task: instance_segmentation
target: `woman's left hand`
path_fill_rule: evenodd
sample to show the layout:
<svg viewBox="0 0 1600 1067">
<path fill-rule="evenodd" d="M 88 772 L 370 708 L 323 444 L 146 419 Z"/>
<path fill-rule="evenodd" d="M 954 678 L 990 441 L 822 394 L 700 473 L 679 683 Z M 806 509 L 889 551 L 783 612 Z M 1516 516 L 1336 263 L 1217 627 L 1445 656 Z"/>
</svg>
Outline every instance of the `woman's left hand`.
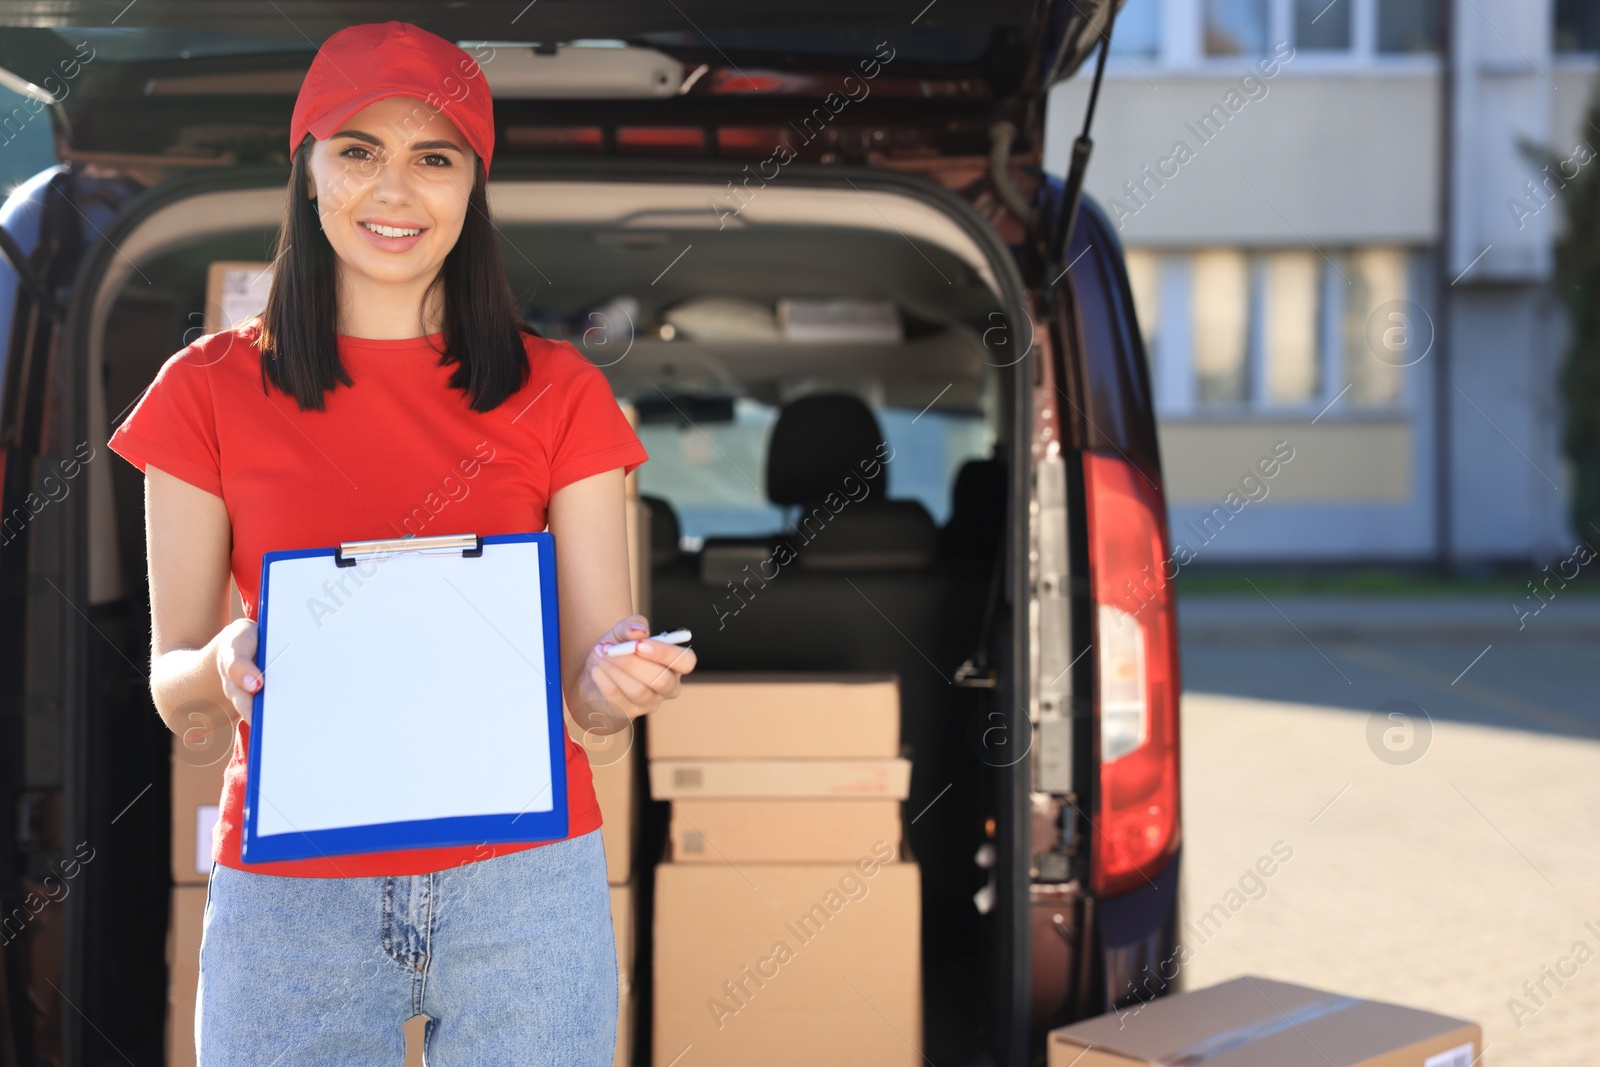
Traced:
<svg viewBox="0 0 1600 1067">
<path fill-rule="evenodd" d="M 591 652 L 579 680 L 581 705 L 588 709 L 588 719 L 613 718 L 596 712 L 608 706 L 626 714 L 628 722 L 658 708 L 663 700 L 676 698 L 681 690 L 681 677 L 694 669 L 697 657 L 691 649 L 642 639 L 649 636 L 648 619 L 635 613 L 619 620 L 599 641 Z M 628 723 L 618 722 L 606 726 L 597 721 L 585 722 L 579 719 L 579 726 L 602 734 L 625 728 Z M 606 647 L 628 640 L 640 641 L 634 652 L 618 656 L 606 655 Z"/>
</svg>

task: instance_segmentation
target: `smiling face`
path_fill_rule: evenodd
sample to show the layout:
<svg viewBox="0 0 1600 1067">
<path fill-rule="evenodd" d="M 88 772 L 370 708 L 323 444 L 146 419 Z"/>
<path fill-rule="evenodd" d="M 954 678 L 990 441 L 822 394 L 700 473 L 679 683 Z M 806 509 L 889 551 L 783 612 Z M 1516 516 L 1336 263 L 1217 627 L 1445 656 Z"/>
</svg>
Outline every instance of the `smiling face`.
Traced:
<svg viewBox="0 0 1600 1067">
<path fill-rule="evenodd" d="M 474 181 L 475 154 L 455 123 L 419 99 L 397 95 L 380 99 L 351 115 L 328 139 L 314 142 L 308 160 L 309 196 L 314 197 L 322 228 L 338 258 L 346 293 L 360 290 L 369 283 L 425 285 L 432 280 L 460 235 Z"/>
</svg>

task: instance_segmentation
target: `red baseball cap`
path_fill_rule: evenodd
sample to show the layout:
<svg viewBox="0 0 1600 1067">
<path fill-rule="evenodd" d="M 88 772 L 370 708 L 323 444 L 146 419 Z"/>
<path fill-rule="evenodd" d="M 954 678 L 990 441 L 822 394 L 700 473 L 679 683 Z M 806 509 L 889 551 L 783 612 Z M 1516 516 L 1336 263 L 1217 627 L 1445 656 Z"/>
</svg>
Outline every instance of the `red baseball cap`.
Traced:
<svg viewBox="0 0 1600 1067">
<path fill-rule="evenodd" d="M 291 118 L 290 141 L 291 157 L 308 132 L 321 141 L 332 135 L 349 116 L 377 100 L 396 94 L 419 98 L 434 112 L 442 112 L 457 126 L 482 161 L 487 176 L 494 143 L 492 101 L 486 79 L 475 60 L 455 44 L 413 24 L 393 21 L 349 26 L 328 37 L 319 48 L 302 83 Z"/>
</svg>

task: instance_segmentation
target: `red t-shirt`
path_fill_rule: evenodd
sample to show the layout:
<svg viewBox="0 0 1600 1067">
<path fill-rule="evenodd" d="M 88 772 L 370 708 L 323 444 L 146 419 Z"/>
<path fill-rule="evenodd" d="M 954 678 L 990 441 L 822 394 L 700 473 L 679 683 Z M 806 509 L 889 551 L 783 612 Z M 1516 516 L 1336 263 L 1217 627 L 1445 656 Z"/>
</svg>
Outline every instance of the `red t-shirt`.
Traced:
<svg viewBox="0 0 1600 1067">
<path fill-rule="evenodd" d="M 564 485 L 618 467 L 629 473 L 648 458 L 601 372 L 569 344 L 523 335 L 532 371 L 526 385 L 490 412 L 478 413 L 448 381 L 456 366 L 438 364 L 442 333 L 396 341 L 338 337 L 339 356 L 354 384 L 329 390 L 324 411 L 305 411 L 273 385 L 262 391 L 257 319 L 243 325 L 201 338 L 170 357 L 107 444 L 142 471 L 150 464 L 224 499 L 232 526 L 231 570 L 248 616 L 256 620 L 262 555 L 271 550 L 329 546 L 343 541 L 465 532 L 492 534 L 544 530 L 548 499 Z M 241 722 L 235 736 L 213 837 L 213 860 L 226 866 L 263 873 L 321 877 L 421 874 L 534 847 L 543 842 L 425 848 L 244 864 L 241 853 L 249 726 Z M 598 829 L 601 820 L 586 752 L 568 736 L 566 751 L 570 837 Z"/>
</svg>

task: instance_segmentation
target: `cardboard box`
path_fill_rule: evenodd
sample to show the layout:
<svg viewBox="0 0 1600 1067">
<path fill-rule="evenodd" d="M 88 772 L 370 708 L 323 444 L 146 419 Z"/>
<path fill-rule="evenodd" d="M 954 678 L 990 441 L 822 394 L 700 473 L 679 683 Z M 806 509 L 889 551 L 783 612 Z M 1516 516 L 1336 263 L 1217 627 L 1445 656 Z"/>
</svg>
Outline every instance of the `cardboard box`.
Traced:
<svg viewBox="0 0 1600 1067">
<path fill-rule="evenodd" d="M 426 1024 L 428 1017 L 424 1014 L 419 1014 L 406 1021 L 402 1027 L 406 1040 L 406 1054 L 402 1067 L 423 1067 L 423 1048 L 426 1038 Z"/>
<path fill-rule="evenodd" d="M 588 734 L 581 730 L 567 708 L 565 719 L 569 733 L 585 750 L 589 759 L 595 792 L 602 814 L 602 837 L 605 850 L 609 884 L 617 886 L 631 881 L 638 819 L 636 731 L 629 730 L 607 735 Z"/>
<path fill-rule="evenodd" d="M 649 617 L 650 611 L 651 539 L 651 515 L 648 507 L 634 495 L 625 500 L 625 520 L 629 554 L 630 589 L 635 612 Z"/>
<path fill-rule="evenodd" d="M 610 886 L 610 902 L 621 984 L 631 988 L 635 954 L 634 885 L 622 885 Z"/>
<path fill-rule="evenodd" d="M 1475 1023 L 1391 1004 L 1340 995 L 1249 975 L 1213 986 L 1164 998 L 1051 1031 L 1048 1050 L 1048 1067 L 1133 1067 L 1205 1060 L 1207 1067 L 1475 1067 L 1482 1045 L 1481 1028 Z"/>
<path fill-rule="evenodd" d="M 838 1067 L 921 1067 L 919 868 L 913 863 L 883 862 L 868 853 L 852 863 L 715 865 L 664 864 L 656 868 L 653 1063 L 666 1067 L 692 1045 L 695 1067 L 811 1067 L 823 1063 Z"/>
<path fill-rule="evenodd" d="M 206 724 L 197 723 L 187 741 L 195 747 L 186 747 L 185 736 L 175 733 L 172 738 L 171 773 L 171 873 L 174 884 L 204 887 L 211 870 L 212 838 L 222 791 L 222 781 L 233 743 L 231 732 L 217 731 L 201 739 Z M 213 759 L 209 764 L 194 761 Z"/>
<path fill-rule="evenodd" d="M 650 794 L 660 800 L 690 797 L 754 798 L 803 797 L 874 797 L 904 800 L 908 794 L 911 765 L 907 758 L 867 760 L 783 759 L 751 760 L 649 760 Z"/>
<path fill-rule="evenodd" d="M 618 1029 L 613 1067 L 628 1067 L 631 1058 L 633 1029 L 635 1024 L 634 1000 L 632 996 L 635 952 L 634 886 L 612 886 L 610 891 L 611 907 L 619 971 Z"/>
<path fill-rule="evenodd" d="M 620 990 L 619 1001 L 618 1032 L 614 1056 L 613 1067 L 631 1067 L 634 1048 L 634 1031 L 637 1015 L 632 988 L 628 986 Z"/>
<path fill-rule="evenodd" d="M 898 851 L 902 840 L 901 801 L 893 799 L 781 799 L 681 799 L 673 802 L 669 826 L 670 858 L 675 863 L 802 863 L 849 862 L 869 852 L 879 841 Z"/>
<path fill-rule="evenodd" d="M 217 722 L 196 719 L 185 725 L 183 734 L 173 733 L 171 767 L 171 872 L 173 883 L 181 885 L 205 885 L 211 869 L 212 836 L 221 797 L 223 775 L 230 758 L 234 741 L 231 724 L 224 730 L 220 729 L 224 722 L 231 722 L 231 708 L 219 708 Z M 230 601 L 233 619 L 246 617 L 237 586 L 230 577 Z"/>
<path fill-rule="evenodd" d="M 843 758 L 892 758 L 899 754 L 900 707 L 897 675 L 889 674 L 778 674 L 760 673 L 694 674 L 684 679 L 681 695 L 650 714 L 649 759 Z"/>
<path fill-rule="evenodd" d="M 637 433 L 639 426 L 637 407 L 633 402 L 619 398 L 618 403 L 630 427 Z M 637 468 L 625 476 L 625 493 L 630 501 L 637 499 L 639 495 L 638 478 L 639 469 Z"/>
<path fill-rule="evenodd" d="M 181 885 L 171 889 L 166 957 L 169 970 L 168 1005 L 166 1025 L 166 1060 L 168 1067 L 195 1067 L 197 1060 L 194 1031 L 195 1005 L 198 984 L 200 947 L 207 890 L 205 885 Z"/>
<path fill-rule="evenodd" d="M 219 332 L 262 312 L 266 304 L 272 278 L 271 263 L 262 261 L 214 261 L 209 265 L 203 328 L 207 334 Z"/>
</svg>

